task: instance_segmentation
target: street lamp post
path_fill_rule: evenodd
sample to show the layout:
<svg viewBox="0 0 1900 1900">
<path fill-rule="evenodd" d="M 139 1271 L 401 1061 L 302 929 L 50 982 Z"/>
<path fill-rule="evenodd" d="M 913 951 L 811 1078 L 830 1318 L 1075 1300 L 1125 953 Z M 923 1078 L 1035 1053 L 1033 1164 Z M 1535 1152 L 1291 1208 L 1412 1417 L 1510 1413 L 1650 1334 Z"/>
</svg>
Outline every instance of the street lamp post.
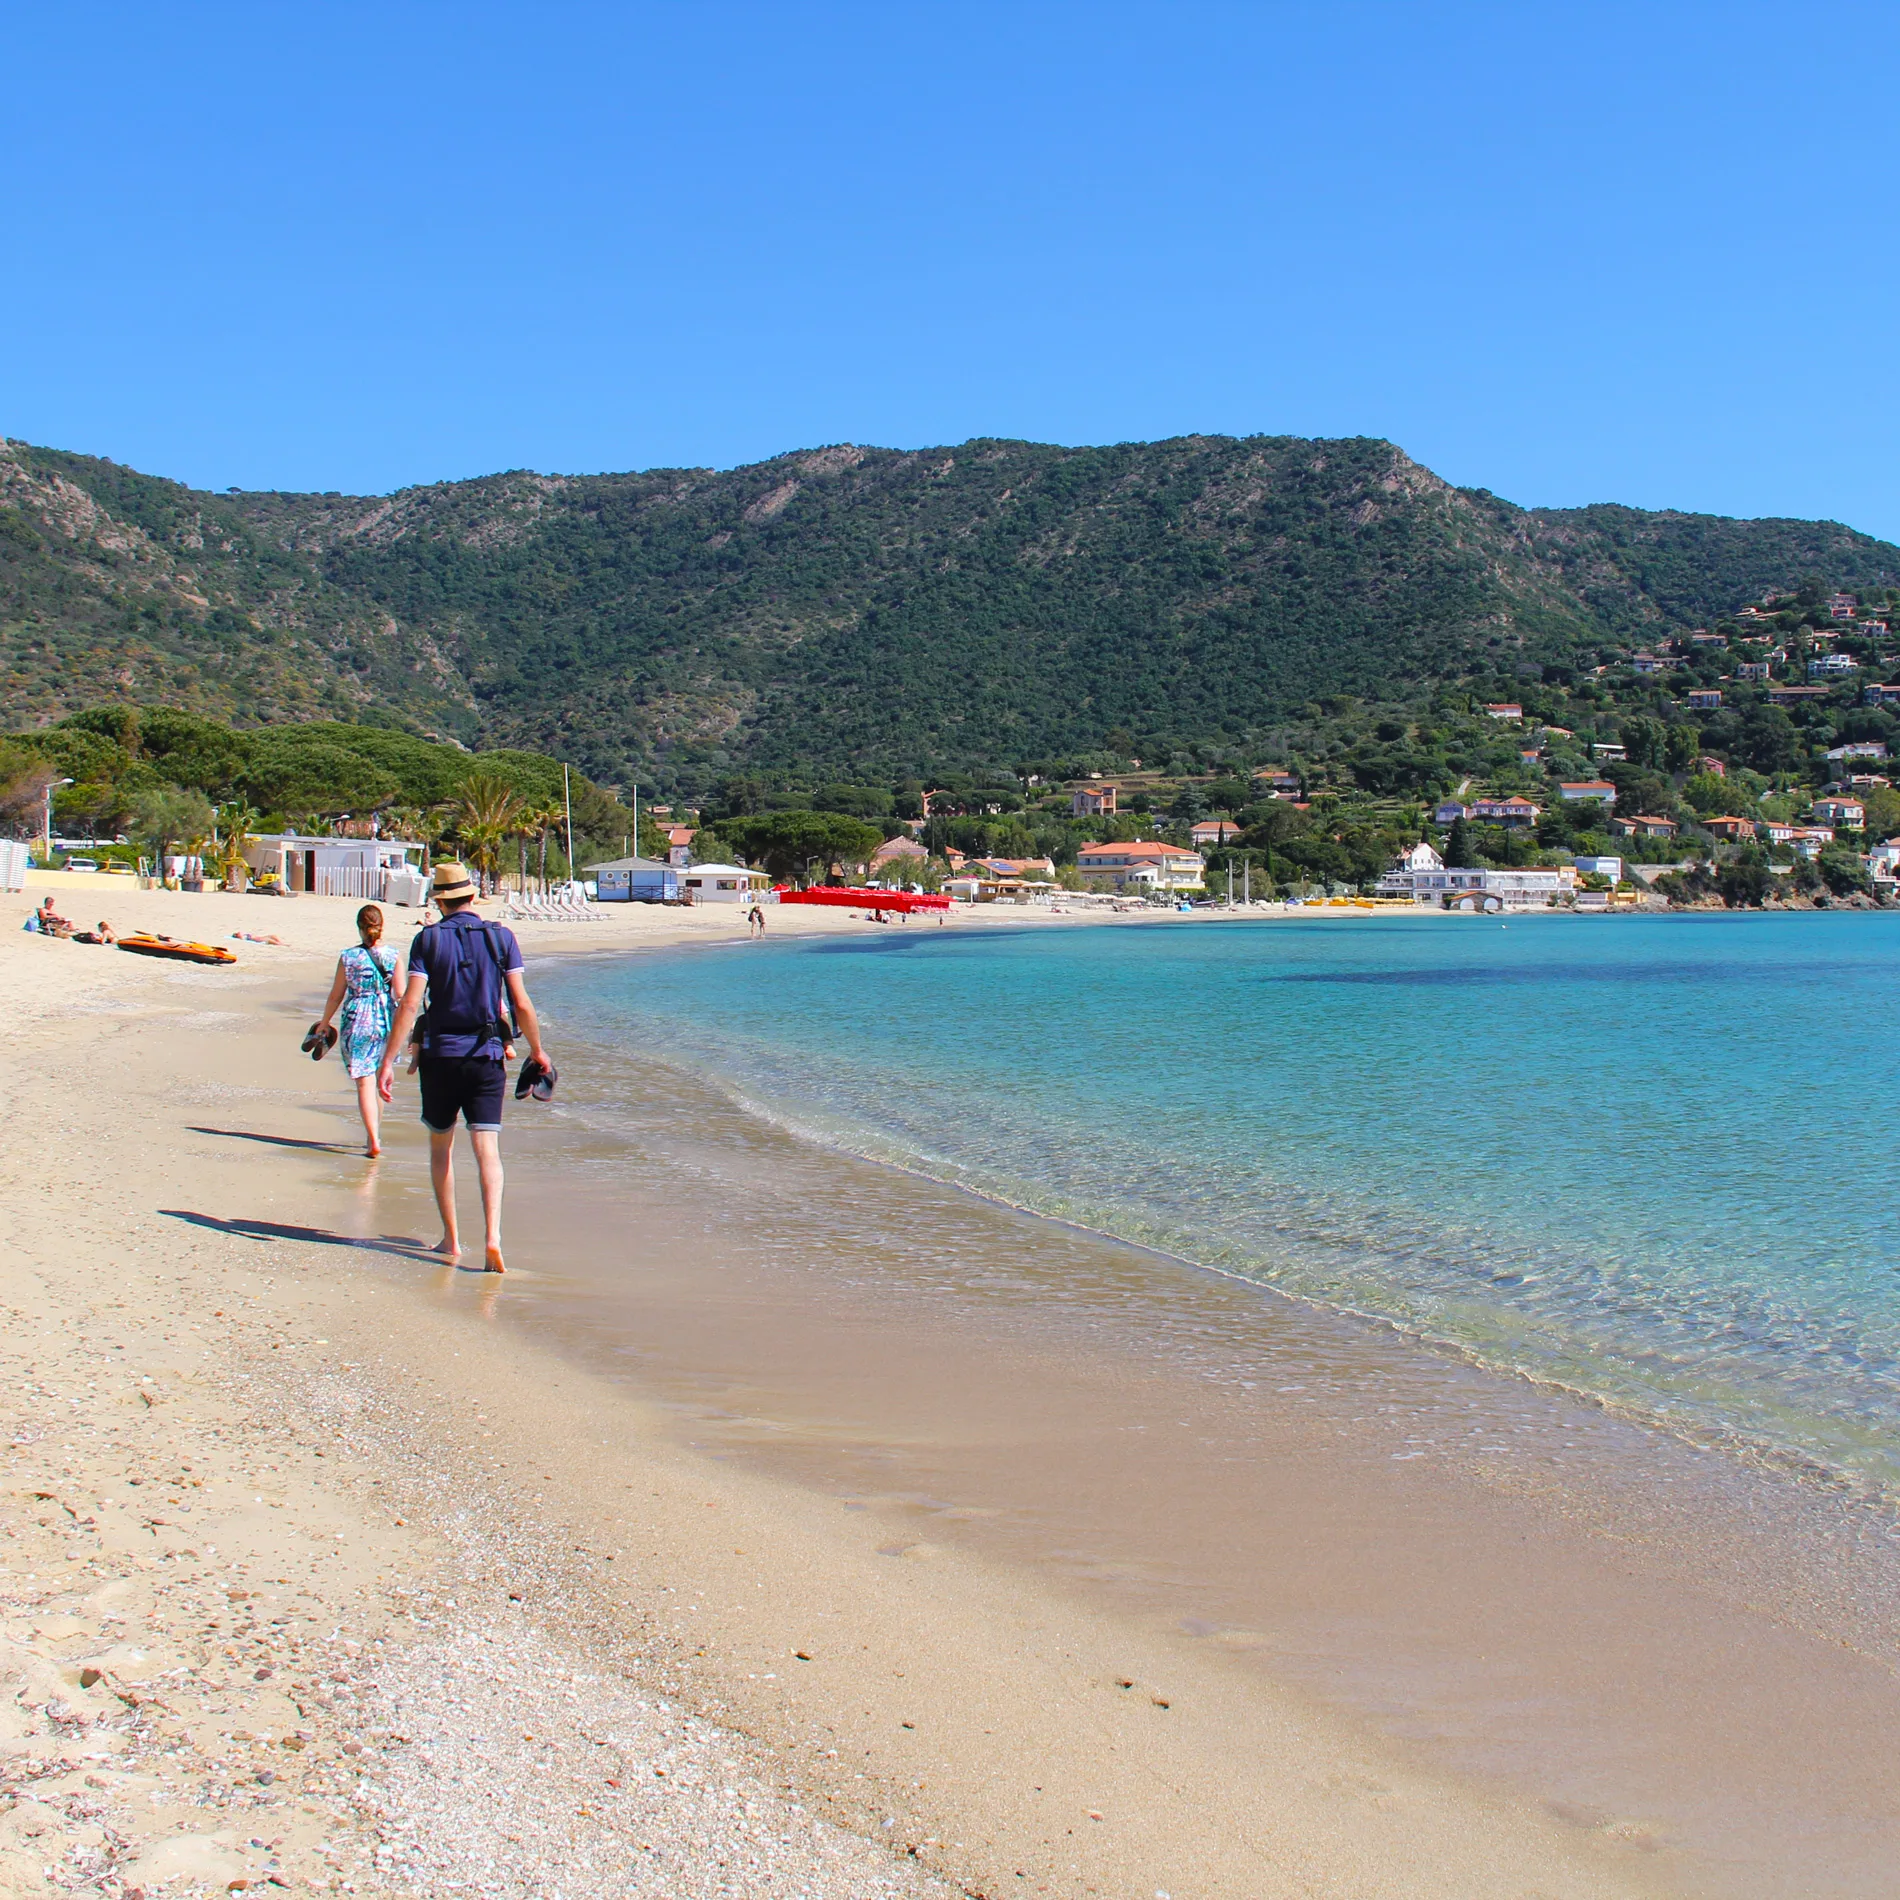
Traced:
<svg viewBox="0 0 1900 1900">
<path fill-rule="evenodd" d="M 45 789 L 43 819 L 43 855 L 47 868 L 51 868 L 51 811 L 55 789 L 73 785 L 74 780 L 69 777 L 49 781 Z"/>
</svg>

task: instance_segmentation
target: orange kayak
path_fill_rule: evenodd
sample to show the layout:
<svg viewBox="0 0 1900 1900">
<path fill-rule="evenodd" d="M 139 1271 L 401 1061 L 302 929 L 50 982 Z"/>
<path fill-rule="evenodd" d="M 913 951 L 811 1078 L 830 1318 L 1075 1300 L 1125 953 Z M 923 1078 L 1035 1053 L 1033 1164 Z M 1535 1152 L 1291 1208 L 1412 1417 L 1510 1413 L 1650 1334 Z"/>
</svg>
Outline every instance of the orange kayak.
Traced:
<svg viewBox="0 0 1900 1900">
<path fill-rule="evenodd" d="M 119 948 L 133 953 L 201 964 L 230 964 L 236 961 L 235 953 L 224 947 L 200 942 L 181 941 L 150 933 L 136 933 L 119 938 Z"/>
</svg>

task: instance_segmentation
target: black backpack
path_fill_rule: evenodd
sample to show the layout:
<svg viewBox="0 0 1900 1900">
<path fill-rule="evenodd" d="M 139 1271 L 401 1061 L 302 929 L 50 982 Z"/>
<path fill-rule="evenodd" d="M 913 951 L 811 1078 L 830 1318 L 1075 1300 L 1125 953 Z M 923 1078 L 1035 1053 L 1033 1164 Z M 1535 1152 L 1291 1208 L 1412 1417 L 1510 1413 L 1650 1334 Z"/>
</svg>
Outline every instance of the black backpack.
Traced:
<svg viewBox="0 0 1900 1900">
<path fill-rule="evenodd" d="M 439 986 L 430 971 L 429 999 L 419 1025 L 425 1052 L 436 1034 L 474 1034 L 479 1046 L 496 1039 L 512 1043 L 519 1034 L 509 1009 L 505 971 L 492 926 L 485 922 L 450 928 L 445 921 L 430 928 L 435 933 L 449 932 L 458 953 L 446 984 Z M 492 987 L 482 979 L 485 972 L 476 968 L 467 939 L 479 937 L 486 954 L 479 960 L 495 978 Z"/>
</svg>

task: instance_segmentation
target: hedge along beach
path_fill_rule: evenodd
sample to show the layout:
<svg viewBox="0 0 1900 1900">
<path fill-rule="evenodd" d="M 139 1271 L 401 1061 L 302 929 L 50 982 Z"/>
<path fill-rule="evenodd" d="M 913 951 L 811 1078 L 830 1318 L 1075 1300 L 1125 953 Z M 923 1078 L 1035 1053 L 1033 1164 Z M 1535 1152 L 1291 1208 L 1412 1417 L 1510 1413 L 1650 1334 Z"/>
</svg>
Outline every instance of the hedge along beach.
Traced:
<svg viewBox="0 0 1900 1900">
<path fill-rule="evenodd" d="M 743 914 L 674 913 L 518 930 L 564 1051 L 560 1113 L 511 1108 L 511 1273 L 494 1283 L 428 1262 L 429 1195 L 412 1095 L 399 1092 L 380 1166 L 346 1154 L 355 1108 L 340 1074 L 296 1054 L 353 906 L 130 894 L 113 924 L 186 936 L 277 932 L 232 970 L 178 970 L 18 933 L 27 899 L 1 912 L 22 1062 L 6 1168 L 16 1484 L 7 1581 L 28 1796 L 7 1820 L 10 1877 L 119 1852 L 126 1879 L 279 1877 L 374 1891 L 528 1891 L 553 1868 L 639 1892 L 1035 1891 L 1180 1894 L 1873 1893 L 1891 1860 L 1890 1812 L 1870 1771 L 1895 1740 L 1882 1567 L 1861 1520 L 1551 1393 L 1525 1393 L 1403 1340 L 807 1143 L 624 1046 L 596 1047 L 549 954 L 693 941 L 742 957 Z M 1451 1416 L 1515 1435 L 1484 1481 L 1405 1450 Z M 617 1089 L 649 1103 L 646 1128 L 589 1112 Z M 875 927 L 779 911 L 774 934 Z"/>
</svg>

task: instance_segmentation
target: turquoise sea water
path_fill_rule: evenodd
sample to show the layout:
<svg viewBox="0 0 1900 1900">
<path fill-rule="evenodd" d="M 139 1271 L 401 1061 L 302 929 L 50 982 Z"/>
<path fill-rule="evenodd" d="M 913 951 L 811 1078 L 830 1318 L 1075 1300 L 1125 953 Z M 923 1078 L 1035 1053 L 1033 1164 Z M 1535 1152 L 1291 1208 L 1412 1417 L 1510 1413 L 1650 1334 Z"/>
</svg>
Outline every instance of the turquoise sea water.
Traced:
<svg viewBox="0 0 1900 1900">
<path fill-rule="evenodd" d="M 585 1022 L 603 1050 L 684 1069 L 808 1137 L 1402 1328 L 1495 1367 L 1558 1382 L 1715 1442 L 1791 1458 L 1858 1487 L 1900 1495 L 1900 1238 L 1891 1129 L 1900 1062 L 1892 1027 L 1900 917 L 1816 914 L 1615 918 L 1364 918 L 982 932 L 910 925 L 869 936 L 693 951 L 592 967 L 559 986 L 570 1035 Z"/>
</svg>

